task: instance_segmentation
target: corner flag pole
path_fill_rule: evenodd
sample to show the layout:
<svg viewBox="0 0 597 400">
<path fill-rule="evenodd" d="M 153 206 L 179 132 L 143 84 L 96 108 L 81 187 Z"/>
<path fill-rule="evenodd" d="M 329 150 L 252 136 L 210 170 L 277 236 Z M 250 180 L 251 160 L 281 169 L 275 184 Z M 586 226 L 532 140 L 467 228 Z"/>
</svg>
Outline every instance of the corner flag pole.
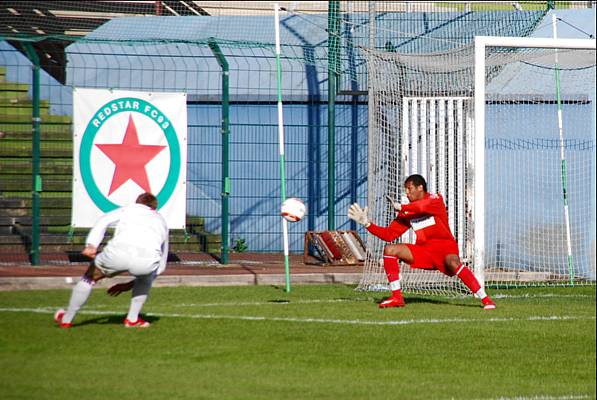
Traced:
<svg viewBox="0 0 597 400">
<path fill-rule="evenodd" d="M 570 222 L 567 195 L 567 164 L 564 151 L 563 126 L 560 81 L 560 73 L 558 59 L 558 51 L 556 47 L 554 50 L 555 66 L 556 99 L 557 103 L 557 112 L 560 148 L 561 172 L 562 190 L 564 206 L 564 212 L 566 232 L 567 248 L 567 259 L 570 278 L 570 284 L 574 286 L 574 269 L 572 255 L 571 241 Z M 553 38 L 557 40 L 557 18 L 555 12 L 552 15 L 552 20 Z"/>
<path fill-rule="evenodd" d="M 277 101 L 278 123 L 279 149 L 279 157 L 281 188 L 281 200 L 283 203 L 286 199 L 286 179 L 285 166 L 284 143 L 283 109 L 282 100 L 281 82 L 280 41 L 279 12 L 279 5 L 274 3 L 275 19 L 275 43 L 276 65 L 277 87 Z M 284 250 L 285 279 L 286 283 L 286 292 L 290 292 L 289 250 L 288 223 L 286 219 L 282 218 L 282 223 Z"/>
</svg>

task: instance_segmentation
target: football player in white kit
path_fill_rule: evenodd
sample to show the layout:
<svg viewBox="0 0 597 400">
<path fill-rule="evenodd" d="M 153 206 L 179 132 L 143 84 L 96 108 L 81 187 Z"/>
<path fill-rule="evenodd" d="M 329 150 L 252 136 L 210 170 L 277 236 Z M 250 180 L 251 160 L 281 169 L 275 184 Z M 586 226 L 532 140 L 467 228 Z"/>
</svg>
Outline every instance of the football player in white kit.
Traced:
<svg viewBox="0 0 597 400">
<path fill-rule="evenodd" d="M 136 200 L 135 204 L 116 209 L 103 215 L 95 224 L 87 236 L 86 245 L 81 254 L 93 258 L 88 269 L 79 282 L 74 286 L 68 307 L 57 311 L 53 317 L 61 328 L 70 328 L 77 312 L 85 304 L 96 282 L 104 278 L 127 272 L 136 277 L 132 281 L 112 286 L 107 292 L 113 296 L 132 288 L 131 302 L 128 314 L 124 322 L 124 327 L 149 327 L 149 322 L 142 320 L 139 314 L 147 298 L 154 279 L 165 270 L 168 256 L 168 228 L 165 219 L 157 211 L 158 202 L 156 197 L 149 193 L 142 193 Z M 114 235 L 101 252 L 96 253 L 108 226 L 115 226 Z"/>
</svg>

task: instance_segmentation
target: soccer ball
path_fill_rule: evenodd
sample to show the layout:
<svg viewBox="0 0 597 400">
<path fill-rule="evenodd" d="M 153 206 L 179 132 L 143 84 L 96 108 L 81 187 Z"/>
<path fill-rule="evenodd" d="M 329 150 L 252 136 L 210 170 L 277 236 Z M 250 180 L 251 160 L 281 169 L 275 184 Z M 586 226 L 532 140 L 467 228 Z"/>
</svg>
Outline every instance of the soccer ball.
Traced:
<svg viewBox="0 0 597 400">
<path fill-rule="evenodd" d="M 302 200 L 295 198 L 288 198 L 282 203 L 281 210 L 281 216 L 290 222 L 296 222 L 301 220 L 304 216 L 306 212 L 306 207 Z"/>
</svg>

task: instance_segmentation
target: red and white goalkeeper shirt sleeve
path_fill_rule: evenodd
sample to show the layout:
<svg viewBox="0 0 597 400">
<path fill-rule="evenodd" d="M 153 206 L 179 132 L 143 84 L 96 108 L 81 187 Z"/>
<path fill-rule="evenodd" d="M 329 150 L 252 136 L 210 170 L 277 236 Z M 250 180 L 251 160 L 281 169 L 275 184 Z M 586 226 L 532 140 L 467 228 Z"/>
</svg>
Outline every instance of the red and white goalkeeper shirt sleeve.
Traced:
<svg viewBox="0 0 597 400">
<path fill-rule="evenodd" d="M 372 223 L 366 229 L 372 234 L 387 242 L 391 242 L 399 237 L 410 228 L 410 225 L 403 223 L 400 219 L 396 219 L 391 222 L 389 226 L 385 227 L 380 226 Z"/>
<path fill-rule="evenodd" d="M 440 215 L 446 212 L 446 207 L 442 197 L 440 194 L 429 194 L 422 199 L 407 204 L 403 204 L 401 208 L 400 213 L 406 214 L 410 214 L 411 216 L 426 215 Z"/>
</svg>

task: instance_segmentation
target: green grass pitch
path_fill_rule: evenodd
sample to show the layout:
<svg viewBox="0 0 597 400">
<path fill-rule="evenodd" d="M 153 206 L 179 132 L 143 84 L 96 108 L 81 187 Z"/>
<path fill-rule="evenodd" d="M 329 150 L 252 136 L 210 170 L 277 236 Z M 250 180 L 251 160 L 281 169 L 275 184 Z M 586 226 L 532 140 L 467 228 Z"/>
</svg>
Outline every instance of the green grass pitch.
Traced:
<svg viewBox="0 0 597 400">
<path fill-rule="evenodd" d="M 126 329 L 121 325 L 128 306 L 128 294 L 113 299 L 97 289 L 71 329 L 60 329 L 51 321 L 54 310 L 66 304 L 70 294 L 68 290 L 0 292 L 0 399 L 417 399 L 595 399 L 596 362 L 595 287 L 491 290 L 499 309 L 485 312 L 473 298 L 449 298 L 406 295 L 407 308 L 379 310 L 376 303 L 386 294 L 359 292 L 349 285 L 306 285 L 293 287 L 290 293 L 272 286 L 154 288 L 144 310 L 153 326 L 146 330 Z"/>
</svg>

